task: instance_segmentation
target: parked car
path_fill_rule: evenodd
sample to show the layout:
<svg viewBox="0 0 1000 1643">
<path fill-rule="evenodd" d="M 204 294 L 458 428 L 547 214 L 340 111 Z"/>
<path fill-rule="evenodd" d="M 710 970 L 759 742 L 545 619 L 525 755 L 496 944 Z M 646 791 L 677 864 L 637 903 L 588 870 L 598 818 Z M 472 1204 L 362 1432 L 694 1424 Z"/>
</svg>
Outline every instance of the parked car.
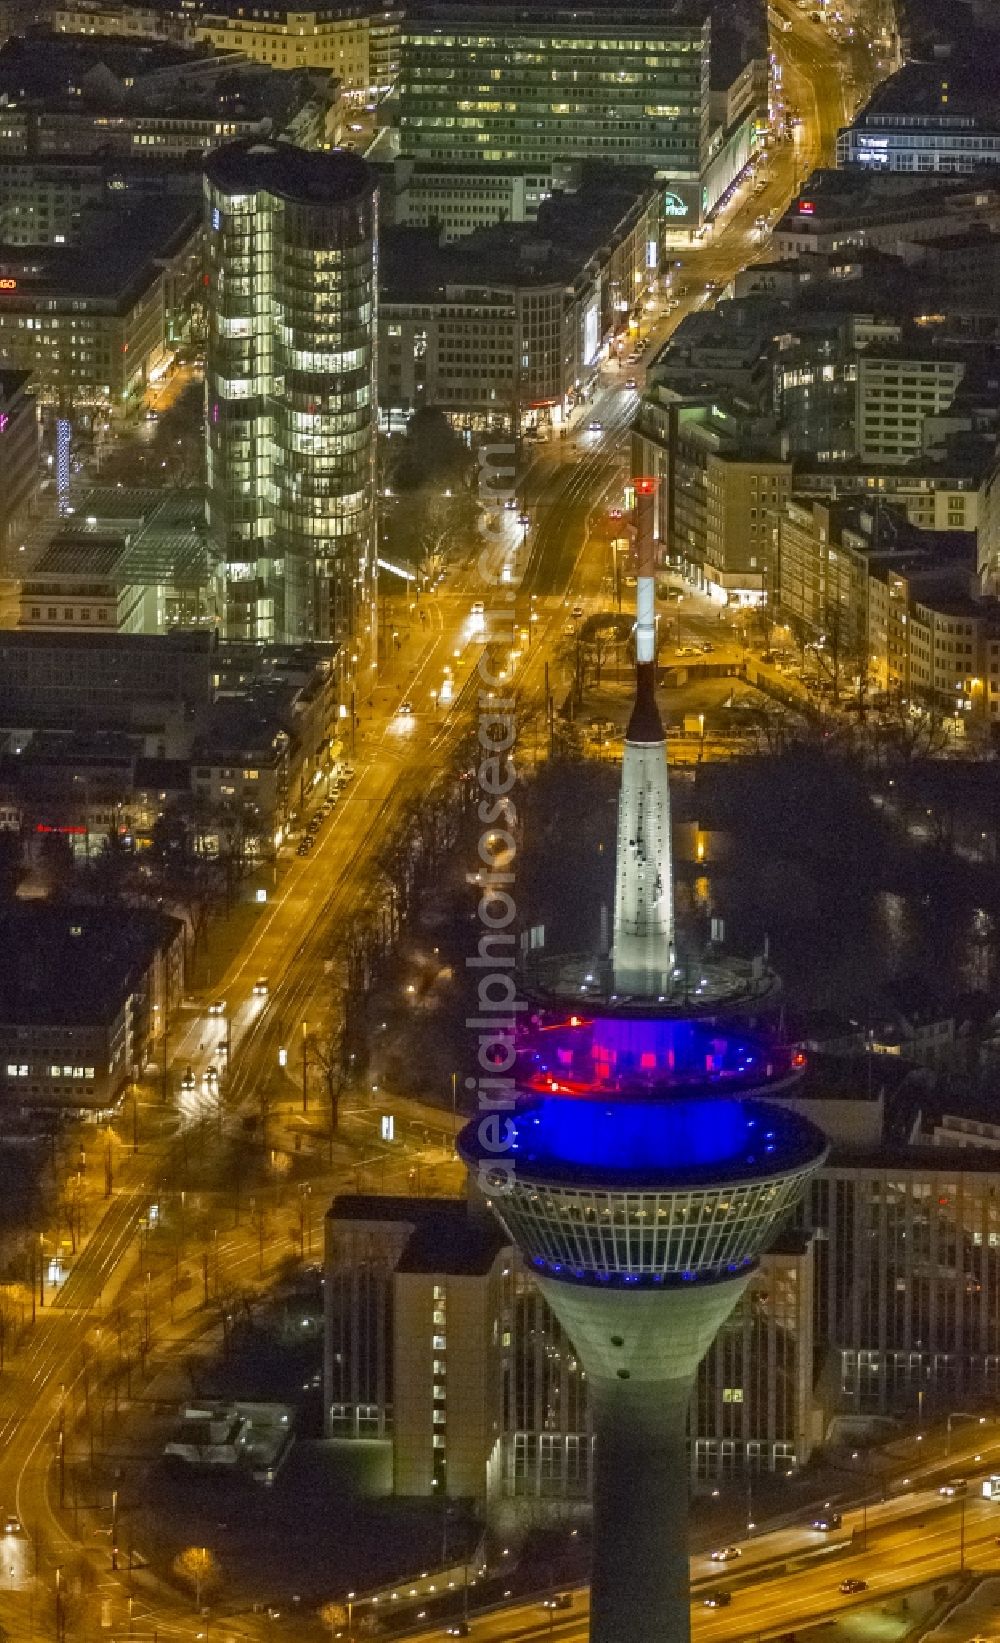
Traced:
<svg viewBox="0 0 1000 1643">
<path fill-rule="evenodd" d="M 733 1544 L 731 1544 L 711 1552 L 711 1560 L 717 1562 L 728 1562 L 737 1559 L 742 1555 L 739 1547 Z"/>
</svg>

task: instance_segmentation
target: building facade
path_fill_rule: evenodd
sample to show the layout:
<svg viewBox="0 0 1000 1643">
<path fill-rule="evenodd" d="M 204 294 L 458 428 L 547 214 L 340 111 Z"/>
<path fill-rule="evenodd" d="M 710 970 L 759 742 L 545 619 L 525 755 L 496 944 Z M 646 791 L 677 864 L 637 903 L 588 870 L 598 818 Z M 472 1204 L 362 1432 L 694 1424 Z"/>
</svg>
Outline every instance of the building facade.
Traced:
<svg viewBox="0 0 1000 1643">
<path fill-rule="evenodd" d="M 398 76 L 401 12 L 397 9 L 350 2 L 295 8 L 215 2 L 206 6 L 193 24 L 194 35 L 219 49 L 236 50 L 255 60 L 283 69 L 302 68 L 326 69 L 336 76 L 345 95 L 358 100 L 376 101 L 392 90 Z"/>
<path fill-rule="evenodd" d="M 29 388 L 29 372 L 0 370 L 0 565 L 12 569 L 17 549 L 16 538 L 24 525 L 37 493 L 39 474 L 39 437 L 37 404 Z"/>
<path fill-rule="evenodd" d="M 779 455 L 779 440 L 769 419 L 751 417 L 721 394 L 687 399 L 654 383 L 644 396 L 633 432 L 633 471 L 656 479 L 656 527 L 662 553 L 723 603 L 759 604 L 772 585 L 772 541 L 776 517 L 790 495 L 792 465 Z"/>
<path fill-rule="evenodd" d="M 473 432 L 521 433 L 563 426 L 568 412 L 589 391 L 610 340 L 636 322 L 658 268 L 659 201 L 649 172 L 584 166 L 576 189 L 539 203 L 536 224 L 494 224 L 441 245 L 437 231 L 398 227 L 386 232 L 382 244 L 379 368 L 379 401 L 385 426 L 404 425 L 413 410 L 424 405 L 438 407 L 458 427 Z"/>
<path fill-rule="evenodd" d="M 859 352 L 857 361 L 856 396 L 857 453 L 862 461 L 905 462 L 922 452 L 924 422 L 949 410 L 966 370 L 964 361 L 921 350 L 902 343 L 892 349 L 873 345 Z"/>
<path fill-rule="evenodd" d="M 250 144 L 219 151 L 206 166 L 206 228 L 210 291 L 206 375 L 209 530 L 227 569 L 227 630 L 232 638 L 343 640 L 362 633 L 373 612 L 377 285 L 377 194 L 374 176 L 363 161 L 343 151 L 331 155 L 309 154 L 285 144 Z"/>
<path fill-rule="evenodd" d="M 0 367 L 25 371 L 44 415 L 69 415 L 92 424 L 127 415 L 137 408 L 153 370 L 165 360 L 170 303 L 190 314 L 194 303 L 199 259 L 200 227 L 197 212 L 180 200 L 161 203 L 157 213 L 110 212 L 94 219 L 86 245 L 12 249 L 0 253 Z"/>
<path fill-rule="evenodd" d="M 403 31 L 399 107 L 400 148 L 405 155 L 438 162 L 545 166 L 557 161 L 597 159 L 651 167 L 676 190 L 683 226 L 701 219 L 700 187 L 709 131 L 709 24 L 705 18 L 642 4 L 622 13 L 598 4 L 581 9 L 550 3 L 529 8 L 515 3 L 480 4 L 457 0 L 424 0 L 408 13 Z"/>
<path fill-rule="evenodd" d="M 392 1459 L 393 1490 L 399 1494 L 463 1496 L 487 1501 L 498 1516 L 533 1503 L 586 1500 L 591 1484 L 593 1437 L 585 1376 L 577 1354 L 515 1251 L 459 1201 L 348 1197 L 337 1198 L 326 1222 L 326 1433 L 333 1440 L 381 1442 Z M 763 1259 L 749 1289 L 701 1364 L 691 1411 L 690 1475 L 695 1483 L 730 1474 L 747 1460 L 758 1471 L 803 1465 L 818 1437 L 818 1416 L 812 1393 L 814 1308 L 811 1239 L 788 1233 Z"/>
<path fill-rule="evenodd" d="M 164 1017 L 182 997 L 184 977 L 184 926 L 177 920 L 149 910 L 57 906 L 37 902 L 16 904 L 0 917 L 0 1097 L 6 1112 L 49 1110 L 94 1114 L 112 1111 L 127 1084 L 145 1067 Z"/>
</svg>

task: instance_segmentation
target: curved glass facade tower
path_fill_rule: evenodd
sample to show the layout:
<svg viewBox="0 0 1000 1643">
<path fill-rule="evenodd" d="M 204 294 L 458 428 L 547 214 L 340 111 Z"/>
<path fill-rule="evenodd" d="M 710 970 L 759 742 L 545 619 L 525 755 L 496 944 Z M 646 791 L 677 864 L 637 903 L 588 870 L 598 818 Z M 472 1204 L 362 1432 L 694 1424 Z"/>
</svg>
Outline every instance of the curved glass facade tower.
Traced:
<svg viewBox="0 0 1000 1643">
<path fill-rule="evenodd" d="M 206 162 L 205 196 L 209 278 L 206 389 L 209 530 L 227 566 L 227 632 L 230 637 L 286 640 L 362 638 L 374 618 L 377 246 L 377 190 L 374 175 L 361 159 L 346 152 L 306 152 L 286 143 L 251 141 L 216 150 Z"/>
</svg>

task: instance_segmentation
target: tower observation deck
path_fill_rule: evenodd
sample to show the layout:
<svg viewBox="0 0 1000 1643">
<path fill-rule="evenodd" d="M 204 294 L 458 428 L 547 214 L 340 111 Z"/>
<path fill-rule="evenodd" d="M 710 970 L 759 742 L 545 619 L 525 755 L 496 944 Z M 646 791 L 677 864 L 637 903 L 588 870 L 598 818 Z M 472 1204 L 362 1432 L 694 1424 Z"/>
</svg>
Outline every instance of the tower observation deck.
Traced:
<svg viewBox="0 0 1000 1643">
<path fill-rule="evenodd" d="M 698 1364 L 742 1293 L 758 1260 L 826 1154 L 825 1138 L 806 1119 L 770 1100 L 800 1078 L 805 1058 L 719 1014 L 727 990 L 716 975 L 709 1009 L 683 1010 L 676 983 L 666 742 L 655 699 L 655 661 L 652 657 L 652 518 L 637 480 L 637 696 L 625 743 L 619 821 L 614 944 L 609 976 L 602 986 L 595 968 L 580 987 L 550 989 L 540 1000 L 519 1045 L 514 1109 L 506 1120 L 503 1162 L 497 1156 L 496 1127 L 470 1121 L 459 1137 L 459 1152 L 530 1269 L 586 1370 L 595 1431 L 590 1643 L 688 1643 L 691 1634 L 687 1534 L 687 1417 Z"/>
</svg>

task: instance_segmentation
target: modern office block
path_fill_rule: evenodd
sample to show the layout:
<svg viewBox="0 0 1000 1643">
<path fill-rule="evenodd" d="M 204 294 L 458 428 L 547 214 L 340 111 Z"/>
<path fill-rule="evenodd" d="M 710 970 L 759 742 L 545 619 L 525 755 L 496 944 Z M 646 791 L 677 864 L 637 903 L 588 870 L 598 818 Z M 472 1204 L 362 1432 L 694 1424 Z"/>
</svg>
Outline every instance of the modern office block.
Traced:
<svg viewBox="0 0 1000 1643">
<path fill-rule="evenodd" d="M 459 163 L 542 165 L 572 159 L 606 159 L 621 164 L 650 166 L 673 187 L 673 214 L 681 227 L 696 224 L 701 210 L 700 180 L 707 149 L 709 121 L 709 22 L 696 10 L 641 4 L 625 11 L 592 2 L 583 8 L 551 1 L 530 8 L 507 0 L 417 0 L 404 25 L 400 80 L 400 139 L 402 152 L 423 159 Z"/>
<path fill-rule="evenodd" d="M 227 567 L 227 631 L 232 638 L 342 641 L 359 635 L 373 609 L 376 394 L 375 373 L 377 194 L 374 176 L 362 160 L 346 152 L 308 153 L 283 143 L 250 143 L 219 150 L 205 166 L 210 314 L 206 366 L 209 529 Z"/>
</svg>

